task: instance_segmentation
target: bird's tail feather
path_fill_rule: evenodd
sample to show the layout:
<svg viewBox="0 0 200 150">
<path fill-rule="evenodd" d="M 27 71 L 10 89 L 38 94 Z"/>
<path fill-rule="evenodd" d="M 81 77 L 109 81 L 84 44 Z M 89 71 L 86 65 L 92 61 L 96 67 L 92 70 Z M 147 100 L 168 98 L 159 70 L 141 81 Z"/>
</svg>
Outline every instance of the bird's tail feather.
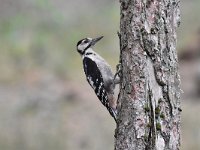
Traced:
<svg viewBox="0 0 200 150">
<path fill-rule="evenodd" d="M 111 116 L 114 118 L 115 122 L 117 122 L 117 109 L 111 108 L 110 111 Z"/>
</svg>

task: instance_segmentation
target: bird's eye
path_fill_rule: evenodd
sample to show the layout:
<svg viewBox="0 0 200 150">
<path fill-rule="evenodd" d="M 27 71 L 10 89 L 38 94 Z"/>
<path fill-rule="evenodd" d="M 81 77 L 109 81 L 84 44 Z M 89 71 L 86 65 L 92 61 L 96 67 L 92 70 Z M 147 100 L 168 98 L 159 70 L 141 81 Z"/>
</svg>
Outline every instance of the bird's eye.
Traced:
<svg viewBox="0 0 200 150">
<path fill-rule="evenodd" d="M 86 40 L 82 43 L 87 43 L 89 41 Z"/>
</svg>

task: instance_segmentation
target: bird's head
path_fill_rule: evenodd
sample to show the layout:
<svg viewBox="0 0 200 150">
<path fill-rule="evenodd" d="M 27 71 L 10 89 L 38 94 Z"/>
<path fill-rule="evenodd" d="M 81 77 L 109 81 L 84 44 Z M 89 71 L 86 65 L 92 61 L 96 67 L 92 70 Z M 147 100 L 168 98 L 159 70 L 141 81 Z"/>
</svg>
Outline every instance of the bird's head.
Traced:
<svg viewBox="0 0 200 150">
<path fill-rule="evenodd" d="M 103 38 L 103 36 L 97 38 L 91 39 L 93 38 L 85 38 L 81 40 L 77 43 L 77 51 L 82 55 L 84 55 L 87 50 L 88 49 L 96 44 L 97 42 Z"/>
</svg>

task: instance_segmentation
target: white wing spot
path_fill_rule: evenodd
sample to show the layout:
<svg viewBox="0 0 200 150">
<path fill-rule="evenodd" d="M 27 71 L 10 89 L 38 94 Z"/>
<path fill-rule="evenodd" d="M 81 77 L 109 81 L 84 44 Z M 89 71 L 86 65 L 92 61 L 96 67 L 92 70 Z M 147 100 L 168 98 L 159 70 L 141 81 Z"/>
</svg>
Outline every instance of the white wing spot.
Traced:
<svg viewBox="0 0 200 150">
<path fill-rule="evenodd" d="M 99 85 L 97 95 L 99 96 L 101 88 L 102 88 L 103 83 L 99 83 L 101 84 Z"/>
<path fill-rule="evenodd" d="M 94 82 L 93 82 L 91 77 L 87 77 L 88 80 L 93 89 L 96 89 L 96 86 L 94 84 Z"/>
</svg>

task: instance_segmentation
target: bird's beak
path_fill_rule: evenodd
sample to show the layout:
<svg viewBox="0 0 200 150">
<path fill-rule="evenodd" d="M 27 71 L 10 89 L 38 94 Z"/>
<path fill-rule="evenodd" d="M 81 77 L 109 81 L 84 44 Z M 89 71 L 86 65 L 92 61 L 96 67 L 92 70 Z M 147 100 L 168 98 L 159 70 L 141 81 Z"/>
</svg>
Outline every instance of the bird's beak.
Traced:
<svg viewBox="0 0 200 150">
<path fill-rule="evenodd" d="M 102 36 L 99 37 L 94 39 L 92 39 L 91 45 L 94 45 L 104 37 Z"/>
</svg>

